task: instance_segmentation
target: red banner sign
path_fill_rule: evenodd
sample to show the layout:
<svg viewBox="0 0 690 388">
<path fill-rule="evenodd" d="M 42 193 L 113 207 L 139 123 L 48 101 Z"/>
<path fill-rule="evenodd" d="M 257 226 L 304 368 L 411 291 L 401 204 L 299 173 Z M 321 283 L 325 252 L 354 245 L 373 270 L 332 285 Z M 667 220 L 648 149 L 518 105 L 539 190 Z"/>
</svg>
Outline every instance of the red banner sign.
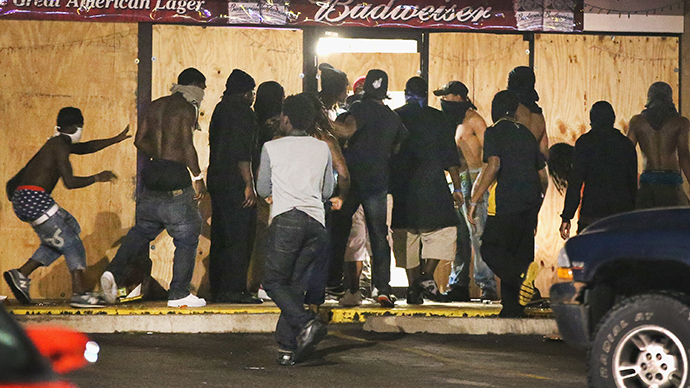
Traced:
<svg viewBox="0 0 690 388">
<path fill-rule="evenodd" d="M 473 1 L 433 0 L 418 1 L 414 0 L 293 0 L 290 5 L 290 10 L 297 18 L 290 24 L 303 25 L 353 26 L 380 27 L 408 27 L 477 30 L 566 31 L 581 31 L 582 1 L 556 0 L 548 1 L 548 7 L 544 5 L 544 1 L 530 0 L 477 0 Z M 579 27 L 575 16 L 579 16 Z"/>
<path fill-rule="evenodd" d="M 266 0 L 249 1 L 207 0 L 0 0 L 0 19 L 34 19 L 88 21 L 112 21 L 231 25 L 276 25 L 297 26 L 308 25 L 331 26 L 404 27 L 436 29 L 546 31 L 582 31 L 582 0 L 357 0 L 293 0 L 289 2 Z"/>
</svg>

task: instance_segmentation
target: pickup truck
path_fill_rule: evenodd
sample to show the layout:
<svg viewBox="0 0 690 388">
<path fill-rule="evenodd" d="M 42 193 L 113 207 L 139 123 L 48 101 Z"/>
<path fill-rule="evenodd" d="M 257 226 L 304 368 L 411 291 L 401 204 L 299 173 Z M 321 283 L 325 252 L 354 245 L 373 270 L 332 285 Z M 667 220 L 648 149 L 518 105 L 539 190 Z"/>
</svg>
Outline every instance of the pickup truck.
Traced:
<svg viewBox="0 0 690 388">
<path fill-rule="evenodd" d="M 600 220 L 566 242 L 558 257 L 558 282 L 552 286 L 550 292 L 551 304 L 561 335 L 565 342 L 576 347 L 588 349 L 588 379 L 590 387 L 690 387 L 688 376 L 690 365 L 690 208 L 666 208 L 631 212 Z"/>
</svg>

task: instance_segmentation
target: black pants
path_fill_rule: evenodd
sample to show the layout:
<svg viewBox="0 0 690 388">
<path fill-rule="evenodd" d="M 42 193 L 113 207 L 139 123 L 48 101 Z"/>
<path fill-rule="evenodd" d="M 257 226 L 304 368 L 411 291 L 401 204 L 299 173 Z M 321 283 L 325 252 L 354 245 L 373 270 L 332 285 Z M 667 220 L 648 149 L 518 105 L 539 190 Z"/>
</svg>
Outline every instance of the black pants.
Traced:
<svg viewBox="0 0 690 388">
<path fill-rule="evenodd" d="M 268 229 L 265 239 L 265 262 L 263 286 L 268 294 L 280 309 L 281 313 L 276 329 L 276 338 L 280 348 L 286 350 L 294 350 L 298 344 L 296 338 L 305 324 L 315 317 L 304 308 L 305 292 L 316 262 L 328 240 L 327 231 L 322 224 L 305 213 L 294 209 L 275 217 Z"/>
<path fill-rule="evenodd" d="M 391 294 L 390 279 L 390 265 L 391 261 L 390 246 L 387 239 L 388 232 L 387 219 L 387 194 L 386 190 L 373 193 L 359 193 L 354 184 L 341 210 L 332 212 L 332 228 L 331 232 L 332 252 L 332 259 L 329 269 L 330 275 L 328 285 L 333 286 L 333 281 L 338 278 L 333 275 L 339 270 L 340 278 L 342 282 L 342 271 L 347 243 L 352 225 L 352 217 L 361 203 L 365 214 L 367 230 L 369 234 L 372 250 L 372 285 L 377 288 L 380 294 Z"/>
<path fill-rule="evenodd" d="M 212 212 L 210 257 L 209 266 L 209 278 L 211 293 L 214 299 L 222 300 L 224 293 L 247 292 L 247 274 L 256 232 L 256 208 L 243 208 L 244 194 L 243 190 L 225 193 L 211 193 Z"/>
<path fill-rule="evenodd" d="M 520 213 L 490 216 L 487 220 L 482 238 L 481 253 L 484 260 L 491 269 L 501 279 L 501 292 L 503 308 L 499 316 L 506 317 L 518 317 L 524 315 L 524 308 L 519 303 L 519 291 L 522 280 L 521 276 L 527 269 L 534 259 L 534 248 L 535 240 L 534 235 L 537 223 L 538 208 Z"/>
</svg>

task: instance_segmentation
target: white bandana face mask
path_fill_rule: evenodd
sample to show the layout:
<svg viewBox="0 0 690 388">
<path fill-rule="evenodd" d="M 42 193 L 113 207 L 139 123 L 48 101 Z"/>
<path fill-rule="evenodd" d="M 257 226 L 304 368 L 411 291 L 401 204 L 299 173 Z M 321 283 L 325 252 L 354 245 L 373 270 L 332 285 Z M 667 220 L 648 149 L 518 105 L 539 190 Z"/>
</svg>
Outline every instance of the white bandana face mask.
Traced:
<svg viewBox="0 0 690 388">
<path fill-rule="evenodd" d="M 80 142 L 83 132 L 83 127 L 77 127 L 77 130 L 73 133 L 71 134 L 60 132 L 60 127 L 56 126 L 55 129 L 55 133 L 53 136 L 65 135 L 69 137 L 71 140 L 72 144 Z"/>
</svg>

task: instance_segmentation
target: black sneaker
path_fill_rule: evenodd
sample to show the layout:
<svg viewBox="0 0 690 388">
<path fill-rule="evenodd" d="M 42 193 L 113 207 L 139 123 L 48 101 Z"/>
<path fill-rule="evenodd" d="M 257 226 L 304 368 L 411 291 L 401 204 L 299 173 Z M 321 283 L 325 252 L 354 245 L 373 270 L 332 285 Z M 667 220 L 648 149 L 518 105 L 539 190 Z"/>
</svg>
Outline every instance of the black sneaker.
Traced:
<svg viewBox="0 0 690 388">
<path fill-rule="evenodd" d="M 408 287 L 406 297 L 406 303 L 409 305 L 420 305 L 424 303 L 424 299 L 423 298 L 421 289 L 417 286 L 413 285 Z"/>
<path fill-rule="evenodd" d="M 416 283 L 421 288 L 423 297 L 429 299 L 433 301 L 440 301 L 440 295 L 438 287 L 434 279 L 420 280 Z"/>
<path fill-rule="evenodd" d="M 245 304 L 262 304 L 263 300 L 259 298 L 255 297 L 249 292 L 226 292 L 216 296 L 213 301 L 216 303 Z"/>
<path fill-rule="evenodd" d="M 469 302 L 470 300 L 469 290 L 468 287 L 456 286 L 451 288 L 447 291 L 439 296 L 439 300 L 442 302 Z"/>
<path fill-rule="evenodd" d="M 83 294 L 73 294 L 73 295 L 70 301 L 70 306 L 77 308 L 99 308 L 107 306 L 107 301 L 95 293 L 88 292 Z"/>
<path fill-rule="evenodd" d="M 484 302 L 498 301 L 501 298 L 499 298 L 496 290 L 494 289 L 482 289 L 482 291 L 480 297 L 481 301 Z"/>
<path fill-rule="evenodd" d="M 297 338 L 297 347 L 294 353 L 294 361 L 300 361 L 312 353 L 317 344 L 327 336 L 327 326 L 316 319 L 311 319 L 303 328 Z"/>
<path fill-rule="evenodd" d="M 282 366 L 291 366 L 295 365 L 295 356 L 293 351 L 284 350 L 279 348 L 277 356 L 277 363 Z"/>
<path fill-rule="evenodd" d="M 4 272 L 4 278 L 9 286 L 13 294 L 18 301 L 22 304 L 27 305 L 31 303 L 31 300 L 29 292 L 30 286 L 30 279 L 22 274 L 17 269 L 13 269 L 8 271 Z"/>
<path fill-rule="evenodd" d="M 393 308 L 395 304 L 396 299 L 394 295 L 390 294 L 379 294 L 377 298 L 377 300 L 381 307 L 386 308 Z"/>
</svg>

